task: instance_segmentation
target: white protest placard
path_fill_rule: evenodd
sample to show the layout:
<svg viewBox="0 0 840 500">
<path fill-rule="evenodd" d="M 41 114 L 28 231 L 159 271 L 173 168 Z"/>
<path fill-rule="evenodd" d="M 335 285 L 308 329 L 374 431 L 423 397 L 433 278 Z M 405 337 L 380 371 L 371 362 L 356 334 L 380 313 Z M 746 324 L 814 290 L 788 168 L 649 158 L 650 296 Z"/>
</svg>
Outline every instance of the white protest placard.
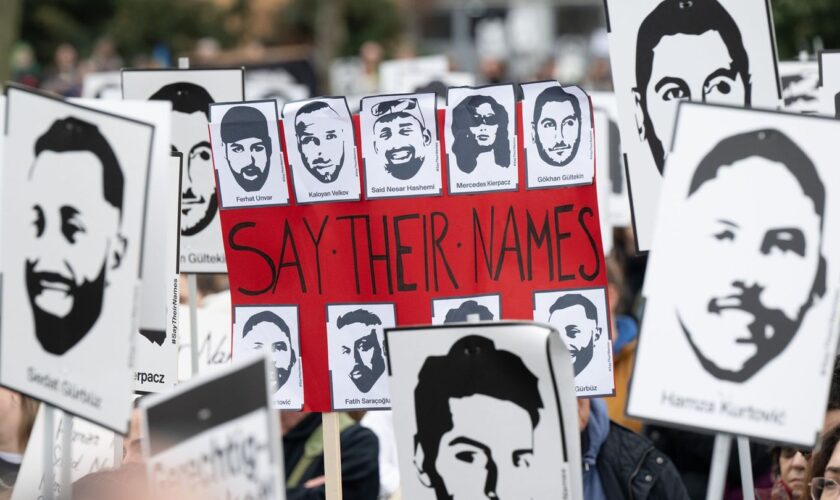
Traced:
<svg viewBox="0 0 840 500">
<path fill-rule="evenodd" d="M 595 130 L 596 144 L 597 175 L 606 175 L 609 180 L 608 219 L 612 227 L 630 227 L 632 222 L 627 179 L 621 144 L 621 140 L 618 123 L 618 114 L 617 103 L 613 92 L 589 92 L 595 112 L 602 111 L 607 115 L 608 140 L 600 139 L 601 135 Z M 600 151 L 605 148 L 606 154 Z"/>
<path fill-rule="evenodd" d="M 210 131 L 215 172 L 221 205 L 221 209 L 244 207 L 273 206 L 286 205 L 289 201 L 289 192 L 279 133 L 279 117 L 276 100 L 266 100 L 231 103 L 217 103 L 210 106 Z"/>
<path fill-rule="evenodd" d="M 244 498 L 257 498 L 269 500 L 282 500 L 286 497 L 283 485 L 283 457 L 281 453 L 277 413 L 270 408 L 267 378 L 269 371 L 268 359 L 264 353 L 233 363 L 230 367 L 180 385 L 171 393 L 140 400 L 144 429 L 142 442 L 152 497 L 217 499 Z M 196 468 L 197 462 L 205 465 Z"/>
<path fill-rule="evenodd" d="M 198 333 L 198 363 L 199 373 L 203 373 L 228 364 L 231 359 L 231 327 L 232 321 L 230 307 L 214 308 L 198 307 L 196 312 Z M 178 335 L 178 381 L 185 381 L 192 377 L 191 368 L 191 340 L 189 334 Z M 181 332 L 190 332 L 191 325 L 188 305 L 178 305 L 178 311 L 179 326 Z"/>
<path fill-rule="evenodd" d="M 572 371 L 568 355 L 556 331 L 544 325 L 522 322 L 504 322 L 386 329 L 389 375 L 393 401 L 393 414 L 403 497 L 418 500 L 446 498 L 505 498 L 582 499 L 581 459 L 577 404 L 572 387 Z"/>
<path fill-rule="evenodd" d="M 298 204 L 361 199 L 359 171 L 356 153 L 354 127 L 346 99 L 342 97 L 328 97 L 288 103 L 282 109 L 287 160 L 295 188 L 295 199 Z"/>
<path fill-rule="evenodd" d="M 497 321 L 501 319 L 501 294 L 486 294 L 485 295 L 467 296 L 437 299 L 432 299 L 432 324 L 437 325 L 466 322 L 475 320 L 480 321 Z M 471 319 L 471 315 L 478 316 Z"/>
<path fill-rule="evenodd" d="M 597 162 L 595 173 L 601 233 L 601 239 L 605 256 L 609 255 L 613 247 L 613 226 L 610 207 L 613 198 L 611 193 L 610 170 L 610 148 L 611 136 L 609 115 L 604 110 L 594 109 L 593 114 L 594 125 L 593 129 L 595 141 L 595 155 Z"/>
<path fill-rule="evenodd" d="M 773 27 L 769 0 L 642 0 L 636 1 L 606 0 L 607 23 L 613 79 L 618 107 L 623 150 L 627 167 L 637 251 L 644 252 L 650 250 L 664 170 L 672 136 L 677 102 L 685 100 L 776 109 L 781 98 L 777 69 Z"/>
<path fill-rule="evenodd" d="M 142 264 L 143 276 L 140 301 L 139 336 L 135 341 L 135 390 L 143 392 L 158 392 L 174 386 L 177 381 L 177 309 L 172 307 L 172 300 L 178 296 L 177 250 L 179 230 L 178 225 L 179 188 L 181 176 L 181 155 L 173 159 L 169 139 L 171 131 L 171 103 L 164 101 L 155 102 L 89 99 L 79 99 L 73 101 L 100 110 L 147 121 L 155 126 L 151 169 L 149 175 L 148 202 L 146 208 Z"/>
<path fill-rule="evenodd" d="M 592 183 L 595 173 L 595 162 L 593 138 L 593 122 L 591 102 L 587 94 L 577 86 L 562 87 L 557 81 L 547 81 L 521 84 L 523 94 L 522 107 L 527 189 L 536 189 L 563 186 L 572 186 Z"/>
<path fill-rule="evenodd" d="M 784 109 L 791 112 L 811 113 L 820 112 L 819 83 L 819 64 L 815 61 L 780 61 L 778 65 L 782 91 L 782 96 Z"/>
<path fill-rule="evenodd" d="M 840 50 L 833 50 L 831 51 L 820 51 L 819 56 L 819 107 L 818 111 L 822 114 L 829 116 L 840 117 Z"/>
<path fill-rule="evenodd" d="M 116 450 L 121 449 L 123 436 L 79 418 L 74 418 L 72 424 L 72 451 L 70 469 L 70 479 L 76 481 L 87 475 L 115 467 Z M 37 414 L 11 497 L 12 500 L 28 500 L 44 498 L 44 434 L 44 408 L 42 404 Z M 54 447 L 52 460 L 53 464 L 53 482 L 52 489 L 56 498 L 60 498 L 61 492 L 60 478 L 63 467 L 62 461 L 63 453 L 63 414 L 57 412 L 52 431 Z"/>
<path fill-rule="evenodd" d="M 0 384 L 122 433 L 127 429 L 133 385 L 132 346 L 138 326 L 139 288 L 148 174 L 151 167 L 154 126 L 134 119 L 98 111 L 15 86 L 7 87 L 6 140 L 20 146 L 4 150 L 2 241 L 13 243 L 4 246 L 0 354 Z"/>
<path fill-rule="evenodd" d="M 833 143 L 825 138 L 840 137 L 840 122 L 830 118 L 687 103 L 680 106 L 670 162 L 681 166 L 666 173 L 659 219 L 643 292 L 647 300 L 629 395 L 628 414 L 639 419 L 809 447 L 821 431 L 838 338 L 837 303 L 840 268 L 836 257 L 840 251 L 840 173 Z"/>
<path fill-rule="evenodd" d="M 360 124 L 366 198 L 408 197 L 441 194 L 442 182 L 439 161 L 439 145 L 435 93 L 420 94 L 407 94 L 366 97 L 361 100 Z"/>
<path fill-rule="evenodd" d="M 208 130 L 210 107 L 211 103 L 240 101 L 244 99 L 243 68 L 229 69 L 207 69 L 185 70 L 168 69 L 140 70 L 129 69 L 122 72 L 123 99 L 156 100 L 170 101 L 172 105 L 172 150 L 184 154 L 184 173 L 182 181 L 181 202 L 180 273 L 226 273 L 226 269 L 212 159 L 212 154 Z"/>
<path fill-rule="evenodd" d="M 109 100 L 122 100 L 121 81 L 121 73 L 118 71 L 107 71 L 105 72 L 97 72 L 89 73 L 84 76 L 81 95 L 82 98 L 100 99 Z"/>
</svg>

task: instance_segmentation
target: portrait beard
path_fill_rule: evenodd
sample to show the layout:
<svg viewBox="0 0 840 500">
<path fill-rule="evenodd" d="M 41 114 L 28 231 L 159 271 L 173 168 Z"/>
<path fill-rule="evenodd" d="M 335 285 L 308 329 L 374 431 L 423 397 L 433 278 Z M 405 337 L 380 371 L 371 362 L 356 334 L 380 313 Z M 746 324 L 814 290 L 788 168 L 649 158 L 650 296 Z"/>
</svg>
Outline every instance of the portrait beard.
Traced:
<svg viewBox="0 0 840 500">
<path fill-rule="evenodd" d="M 381 350 L 377 342 L 371 357 L 371 368 L 364 365 L 358 352 L 354 352 L 355 363 L 349 375 L 350 379 L 361 393 L 368 393 L 379 379 L 385 370 L 385 365 Z"/>
<path fill-rule="evenodd" d="M 567 165 L 576 158 L 577 153 L 580 143 L 580 132 L 572 145 L 570 153 L 563 161 L 559 162 L 555 161 L 547 152 L 539 137 L 539 133 L 534 135 L 538 153 L 542 160 L 549 165 L 557 167 L 562 167 Z"/>
<path fill-rule="evenodd" d="M 35 331 L 38 342 L 47 352 L 56 355 L 63 355 L 84 338 L 99 318 L 103 307 L 105 283 L 106 263 L 103 264 L 98 276 L 94 281 L 84 281 L 80 286 L 56 273 L 35 271 L 35 262 L 27 260 L 25 264 L 25 279 L 29 301 L 33 314 Z M 41 280 L 63 283 L 68 288 L 67 295 L 72 297 L 72 308 L 65 317 L 59 317 L 45 311 L 37 305 L 36 299 L 45 289 Z"/>
<path fill-rule="evenodd" d="M 291 373 L 291 365 L 286 368 L 279 368 L 275 367 L 275 377 L 271 381 L 271 388 L 272 392 L 276 392 L 283 387 L 290 377 Z"/>
<path fill-rule="evenodd" d="M 799 311 L 795 319 L 791 319 L 781 310 L 767 308 L 761 301 L 760 297 L 763 287 L 756 285 L 748 287 L 739 286 L 743 290 L 740 294 L 725 297 L 725 303 L 720 305 L 721 298 L 712 298 L 708 303 L 707 309 L 709 313 L 718 315 L 725 310 L 739 310 L 750 314 L 753 319 L 747 328 L 751 337 L 749 342 L 754 343 L 757 351 L 738 371 L 721 368 L 703 354 L 695 344 L 689 330 L 678 313 L 678 321 L 692 348 L 704 369 L 718 379 L 733 382 L 745 382 L 784 350 L 800 328 L 805 314 L 813 302 L 813 292 Z M 714 334 L 714 332 L 701 332 L 700 334 Z"/>
<path fill-rule="evenodd" d="M 214 193 L 210 194 L 206 212 L 200 220 L 191 226 L 186 228 L 181 228 L 181 236 L 193 236 L 204 230 L 212 221 L 218 210 L 218 202 Z M 183 222 L 184 217 L 180 218 Z"/>
<path fill-rule="evenodd" d="M 316 168 L 319 166 L 329 164 L 328 160 L 317 158 L 310 164 L 305 155 L 301 152 L 301 158 L 305 167 L 316 179 L 322 183 L 327 184 L 334 182 L 338 178 L 345 159 L 345 153 L 342 147 L 342 153 L 337 166 L 332 174 L 324 173 L 323 174 Z"/>
<path fill-rule="evenodd" d="M 595 337 L 594 333 L 588 345 L 582 349 L 578 349 L 574 346 L 570 346 L 570 353 L 572 353 L 574 358 L 573 367 L 575 376 L 582 372 L 588 365 L 594 356 L 594 347 Z"/>
<path fill-rule="evenodd" d="M 386 151 L 385 156 L 385 169 L 387 173 L 399 180 L 407 180 L 412 178 L 418 173 L 424 162 L 425 158 L 415 156 L 416 152 L 414 146 L 407 146 L 407 147 L 392 149 Z M 395 153 L 405 149 L 410 149 L 410 160 L 399 163 L 395 163 L 390 160 L 390 156 Z"/>
<path fill-rule="evenodd" d="M 261 171 L 253 161 L 247 166 L 242 168 L 238 174 L 232 167 L 230 170 L 238 184 L 247 192 L 253 192 L 261 190 L 268 178 L 270 166 L 270 161 L 266 162 L 265 170 Z M 246 178 L 246 174 L 250 174 L 253 178 L 253 179 Z"/>
</svg>

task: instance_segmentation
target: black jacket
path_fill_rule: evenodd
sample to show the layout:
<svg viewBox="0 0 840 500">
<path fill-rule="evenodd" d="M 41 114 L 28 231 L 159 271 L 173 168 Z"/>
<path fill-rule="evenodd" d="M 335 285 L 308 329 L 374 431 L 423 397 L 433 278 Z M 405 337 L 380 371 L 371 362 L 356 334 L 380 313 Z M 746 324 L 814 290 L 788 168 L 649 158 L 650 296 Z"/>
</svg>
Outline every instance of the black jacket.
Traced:
<svg viewBox="0 0 840 500">
<path fill-rule="evenodd" d="M 379 492 L 378 439 L 372 431 L 355 423 L 340 434 L 343 500 L 376 500 Z M 321 426 L 322 418 L 321 413 L 312 413 L 283 436 L 285 477 L 289 477 L 295 466 L 303 455 L 306 439 Z M 287 500 L 325 500 L 325 487 L 307 488 L 300 486 L 287 490 Z M 323 455 L 318 459 L 314 460 L 306 470 L 299 482 L 302 486 L 306 481 L 325 475 Z"/>
<path fill-rule="evenodd" d="M 611 500 L 688 500 L 689 496 L 678 472 L 670 459 L 654 447 L 648 439 L 618 424 L 611 421 L 609 435 L 601 447 L 597 461 L 598 472 L 606 497 Z"/>
</svg>

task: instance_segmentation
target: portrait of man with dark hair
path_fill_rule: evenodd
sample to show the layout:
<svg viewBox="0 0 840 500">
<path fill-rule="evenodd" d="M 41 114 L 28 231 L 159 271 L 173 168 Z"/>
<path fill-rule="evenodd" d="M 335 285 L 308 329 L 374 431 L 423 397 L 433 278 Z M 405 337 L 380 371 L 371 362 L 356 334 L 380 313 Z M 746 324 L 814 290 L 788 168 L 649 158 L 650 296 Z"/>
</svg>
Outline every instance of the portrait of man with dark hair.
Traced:
<svg viewBox="0 0 840 500">
<path fill-rule="evenodd" d="M 347 144 L 353 142 L 352 130 L 347 123 L 330 104 L 324 101 L 315 100 L 307 103 L 300 108 L 295 115 L 293 120 L 297 150 L 299 151 L 301 160 L 307 171 L 319 182 L 323 184 L 331 184 L 338 179 L 345 161 L 353 161 L 344 157 Z"/>
<path fill-rule="evenodd" d="M 507 168 L 511 166 L 511 149 L 509 133 L 509 118 L 507 110 L 493 97 L 481 94 L 473 94 L 466 97 L 452 109 L 451 130 L 453 141 L 450 150 L 455 159 L 455 166 L 464 174 L 471 174 L 482 164 L 479 175 L 488 175 L 487 169 L 493 167 Z"/>
<path fill-rule="evenodd" d="M 425 162 L 428 149 L 433 140 L 433 130 L 428 129 L 416 97 L 393 97 L 395 98 L 379 102 L 371 107 L 371 114 L 374 119 L 372 134 L 372 141 L 374 152 L 383 166 L 386 173 L 396 179 L 405 181 L 414 178 Z"/>
<path fill-rule="evenodd" d="M 253 350 L 267 349 L 275 370 L 275 375 L 271 380 L 271 393 L 276 393 L 282 389 L 288 381 L 297 362 L 297 356 L 292 338 L 292 333 L 285 320 L 270 310 L 263 310 L 249 317 L 242 328 L 242 340 Z"/>
<path fill-rule="evenodd" d="M 336 325 L 340 342 L 339 361 L 330 367 L 339 371 L 333 376 L 348 377 L 360 393 L 368 393 L 383 376 L 385 369 L 385 355 L 377 330 L 382 330 L 382 321 L 379 316 L 368 310 L 360 308 L 346 313 L 338 317 Z"/>
<path fill-rule="evenodd" d="M 684 282 L 692 284 L 687 291 L 672 298 L 678 324 L 704 370 L 719 380 L 740 383 L 748 381 L 782 354 L 797 334 L 808 312 L 827 290 L 826 261 L 822 249 L 826 189 L 814 162 L 800 146 L 779 129 L 757 129 L 721 139 L 702 159 L 693 172 L 681 211 L 682 223 L 697 229 L 681 236 L 677 246 L 725 267 L 710 273 L 708 266 L 683 266 Z M 754 186 L 756 178 L 761 180 L 761 188 L 750 191 L 748 201 L 743 198 L 745 186 Z M 720 200 L 743 200 L 725 204 Z"/>
<path fill-rule="evenodd" d="M 172 120 L 173 139 L 172 150 L 183 154 L 186 168 L 182 181 L 181 206 L 181 236 L 191 236 L 202 232 L 214 219 L 218 211 L 218 202 L 216 197 L 211 148 L 208 138 L 209 106 L 215 102 L 205 88 L 190 82 L 176 82 L 165 85 L 151 95 L 149 100 L 163 100 L 171 102 L 173 107 Z"/>
<path fill-rule="evenodd" d="M 532 483 L 527 472 L 533 466 L 535 443 L 534 437 L 544 405 L 539 389 L 539 380 L 517 354 L 499 349 L 491 339 L 477 335 L 470 335 L 455 341 L 446 355 L 427 357 L 420 368 L 414 393 L 414 412 L 416 420 L 416 433 L 414 437 L 414 463 L 420 482 L 426 487 L 432 489 L 439 500 L 462 500 L 510 498 L 529 498 L 526 486 Z"/>
<path fill-rule="evenodd" d="M 267 181 L 271 166 L 272 142 L 269 132 L 269 125 L 263 113 L 255 107 L 242 105 L 229 108 L 222 118 L 220 126 L 220 132 L 224 150 L 224 158 L 237 184 L 245 191 L 250 193 L 260 191 Z"/>
<path fill-rule="evenodd" d="M 750 107 L 751 102 L 752 84 L 749 58 L 739 26 L 719 0 L 662 0 L 638 27 L 635 60 L 635 86 L 632 90 L 635 109 L 635 122 L 640 141 L 647 143 L 659 172 L 663 171 L 666 155 L 664 140 L 670 140 L 676 101 L 689 100 Z"/>
<path fill-rule="evenodd" d="M 112 147 L 96 125 L 71 116 L 54 121 L 34 143 L 35 160 L 28 170 L 29 212 L 22 215 L 30 219 L 30 231 L 22 235 L 25 249 L 25 286 L 34 321 L 34 329 L 38 342 L 45 351 L 55 355 L 63 355 L 75 346 L 91 331 L 103 310 L 110 273 L 120 267 L 129 243 L 121 231 L 125 183 L 122 168 Z M 75 185 L 71 189 L 65 184 L 70 170 Z"/>
<path fill-rule="evenodd" d="M 549 309 L 549 323 L 558 329 L 562 338 L 566 344 L 573 362 L 574 373 L 576 377 L 587 368 L 592 360 L 596 349 L 596 342 L 600 339 L 604 329 L 602 325 L 606 323 L 607 318 L 599 318 L 598 308 L 589 298 L 579 293 L 568 293 L 559 296 Z"/>
<path fill-rule="evenodd" d="M 476 300 L 466 300 L 456 308 L 451 309 L 447 312 L 443 324 L 456 323 L 468 322 L 471 315 L 475 315 L 479 321 L 491 321 L 495 319 L 493 314 L 488 307 L 478 303 Z"/>
<path fill-rule="evenodd" d="M 577 97 L 569 93 L 557 84 L 544 89 L 536 98 L 531 123 L 531 134 L 540 158 L 549 166 L 558 167 L 566 166 L 575 159 L 580 145 L 581 135 L 581 128 L 587 124 L 582 123 L 581 107 Z"/>
</svg>

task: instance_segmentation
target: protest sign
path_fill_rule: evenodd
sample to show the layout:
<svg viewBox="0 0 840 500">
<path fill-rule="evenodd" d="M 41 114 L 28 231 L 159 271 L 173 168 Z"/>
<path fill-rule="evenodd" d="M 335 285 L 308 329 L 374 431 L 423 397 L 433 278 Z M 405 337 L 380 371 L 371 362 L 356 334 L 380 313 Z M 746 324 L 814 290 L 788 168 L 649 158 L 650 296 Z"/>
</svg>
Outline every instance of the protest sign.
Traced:
<svg viewBox="0 0 840 500">
<path fill-rule="evenodd" d="M 220 230 L 211 150 L 208 138 L 209 107 L 211 103 L 239 101 L 244 98 L 243 69 L 181 70 L 170 69 L 142 70 L 128 69 L 122 71 L 122 90 L 124 99 L 153 100 L 168 101 L 172 103 L 172 151 L 183 153 L 185 172 L 182 179 L 181 204 L 180 273 L 225 273 L 226 269 Z"/>
<path fill-rule="evenodd" d="M 610 205 L 612 201 L 611 193 L 610 169 L 603 167 L 596 170 L 599 210 L 601 233 L 604 253 L 607 257 L 611 253 L 613 245 L 613 232 L 612 213 Z M 600 139 L 597 143 L 595 157 L 599 159 L 606 158 L 605 164 L 609 165 L 611 133 L 609 116 L 604 110 L 594 109 L 593 114 L 594 123 L 593 130 L 594 135 Z"/>
<path fill-rule="evenodd" d="M 811 113 L 820 112 L 819 85 L 819 64 L 815 61 L 779 61 L 779 71 L 782 90 L 782 96 L 784 109 L 791 112 Z"/>
<path fill-rule="evenodd" d="M 181 175 L 181 154 L 173 160 L 169 141 L 171 126 L 171 104 L 163 101 L 158 102 L 87 99 L 73 100 L 89 107 L 147 121 L 155 125 L 151 169 L 149 174 L 148 201 L 146 207 L 142 264 L 143 279 L 140 291 L 139 336 L 135 341 L 135 390 L 142 392 L 159 392 L 175 385 L 177 365 L 177 309 L 172 305 L 173 299 L 177 302 L 177 265 L 179 187 Z"/>
<path fill-rule="evenodd" d="M 435 315 L 435 321 L 443 321 L 449 311 L 479 295 L 499 296 L 495 304 L 476 299 L 476 304 L 488 308 L 496 319 L 533 319 L 533 292 L 606 286 L 595 184 L 527 191 L 524 168 L 517 167 L 524 154 L 523 134 L 506 135 L 507 127 L 498 127 L 499 137 L 512 143 L 510 167 L 492 167 L 514 173 L 516 191 L 452 195 L 444 181 L 441 195 L 299 204 L 294 194 L 302 187 L 293 186 L 290 206 L 249 208 L 221 211 L 233 306 L 298 305 L 305 410 L 331 411 L 334 402 L 342 402 L 330 377 L 328 331 L 339 339 L 342 330 L 328 311 L 342 305 L 394 304 L 395 325 L 428 324 L 433 320 L 433 300 L 452 299 L 452 307 Z M 296 124 L 283 121 L 285 149 L 290 162 L 297 142 Z M 439 129 L 441 179 L 448 179 L 446 131 Z M 513 104 L 508 120 L 521 130 L 521 105 Z M 372 351 L 366 351 L 360 364 L 375 374 Z M 359 117 L 355 117 L 356 144 L 360 144 Z M 438 110 L 437 123 L 446 123 L 444 110 Z M 366 370 L 346 369 L 358 377 Z M 364 186 L 364 171 L 355 186 Z M 387 324 L 384 316 L 378 316 L 383 326 Z M 344 385 L 352 392 L 355 385 Z"/>
<path fill-rule="evenodd" d="M 501 320 L 501 294 L 490 294 L 465 297 L 444 298 L 432 299 L 432 324 L 436 325 L 465 322 L 470 321 L 470 315 L 478 315 L 473 321 L 486 321 Z"/>
<path fill-rule="evenodd" d="M 682 168 L 670 170 L 666 175 L 658 225 L 643 292 L 647 300 L 629 395 L 628 414 L 642 419 L 771 441 L 811 447 L 822 426 L 837 341 L 838 251 L 839 247 L 837 190 L 840 185 L 835 149 L 827 137 L 840 137 L 840 122 L 829 118 L 687 103 L 680 105 L 671 159 Z"/>
<path fill-rule="evenodd" d="M 251 356 L 224 369 L 180 385 L 172 393 L 150 397 L 140 401 L 144 429 L 142 442 L 151 492 L 154 498 L 205 499 L 256 498 L 270 500 L 285 499 L 283 484 L 283 459 L 280 449 L 277 414 L 269 408 L 268 384 L 269 364 L 266 356 Z"/>
<path fill-rule="evenodd" d="M 121 81 L 121 75 L 119 71 L 108 71 L 106 72 L 95 72 L 89 73 L 84 76 L 81 94 L 81 97 L 85 98 L 111 100 L 122 100 Z"/>
<path fill-rule="evenodd" d="M 99 426 L 79 418 L 73 418 L 72 429 L 72 452 L 70 466 L 70 479 L 76 481 L 87 475 L 118 466 L 115 460 L 118 455 L 117 451 L 122 449 L 122 436 Z M 44 406 L 42 405 L 37 414 L 11 497 L 12 500 L 28 500 L 45 498 L 44 449 Z M 62 462 L 64 441 L 63 434 L 65 416 L 59 413 L 59 417 L 54 419 L 52 433 L 54 446 L 51 460 L 54 468 L 52 489 L 56 498 L 61 498 L 61 472 L 64 466 Z"/>
<path fill-rule="evenodd" d="M 835 51 L 821 51 L 819 55 L 819 93 L 820 99 L 819 112 L 828 116 L 840 117 L 840 50 Z"/>
<path fill-rule="evenodd" d="M 417 500 L 449 498 L 582 498 L 581 457 L 578 413 L 569 358 L 555 330 L 539 324 L 504 322 L 387 329 L 389 379 L 393 401 L 393 415 L 403 497 Z"/>
<path fill-rule="evenodd" d="M 152 124 L 88 108 L 12 85 L 7 88 L 6 141 L 19 147 L 5 149 L 3 179 L 3 273 L 0 349 L 0 384 L 122 433 L 127 427 L 132 385 L 131 347 L 137 332 L 139 296 L 147 186 L 155 130 Z"/>
<path fill-rule="evenodd" d="M 682 100 L 771 108 L 776 109 L 781 98 L 776 61 L 776 52 L 769 0 L 641 0 L 636 2 L 606 0 L 607 26 L 610 47 L 611 65 L 618 107 L 623 150 L 627 167 L 630 197 L 637 250 L 644 253 L 650 249 L 666 158 L 672 136 L 676 104 Z"/>
<path fill-rule="evenodd" d="M 231 359 L 232 340 L 231 333 L 232 320 L 230 306 L 220 307 L 198 307 L 196 311 L 198 339 L 197 352 L 199 374 L 226 365 Z M 185 333 L 178 336 L 178 381 L 185 381 L 191 379 L 191 337 Z M 179 328 L 181 332 L 189 332 L 191 328 L 190 317 L 187 305 L 178 305 Z"/>
<path fill-rule="evenodd" d="M 596 156 L 598 168 L 596 172 L 598 176 L 606 175 L 609 180 L 608 188 L 609 194 L 608 202 L 609 210 L 608 217 L 611 227 L 630 227 L 632 223 L 627 180 L 624 159 L 622 153 L 621 140 L 618 123 L 618 111 L 615 96 L 612 92 L 589 92 L 593 105 L 594 112 L 603 111 L 607 116 L 607 124 L 608 134 L 604 135 L 595 130 L 596 144 Z M 604 148 L 606 148 L 606 155 L 599 152 Z"/>
</svg>

